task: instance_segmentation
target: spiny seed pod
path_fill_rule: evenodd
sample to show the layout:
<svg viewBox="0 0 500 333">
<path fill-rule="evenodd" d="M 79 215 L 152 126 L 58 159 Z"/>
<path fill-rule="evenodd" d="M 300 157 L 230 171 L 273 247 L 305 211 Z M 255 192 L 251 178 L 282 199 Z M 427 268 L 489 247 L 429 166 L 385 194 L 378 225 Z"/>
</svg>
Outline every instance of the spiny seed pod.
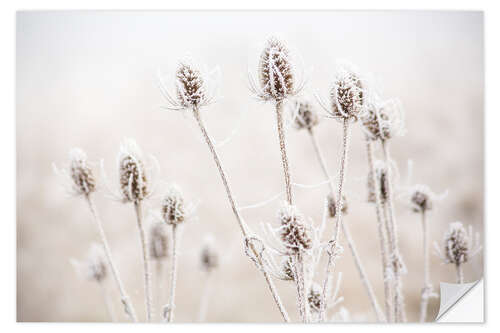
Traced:
<svg viewBox="0 0 500 333">
<path fill-rule="evenodd" d="M 207 97 L 206 92 L 205 83 L 201 72 L 193 63 L 181 62 L 176 72 L 176 84 L 178 101 L 181 106 L 185 108 L 194 108 L 204 104 Z"/>
<path fill-rule="evenodd" d="M 87 195 L 95 191 L 96 187 L 96 182 L 92 170 L 89 166 L 87 162 L 87 157 L 84 151 L 78 148 L 74 148 L 69 152 L 70 160 L 69 173 L 72 180 L 72 186 L 76 194 L 83 194 Z"/>
<path fill-rule="evenodd" d="M 218 259 L 218 255 L 213 246 L 211 238 L 208 238 L 205 242 L 205 244 L 202 249 L 201 254 L 201 262 L 202 266 L 205 271 L 209 272 L 218 267 L 219 260 Z"/>
<path fill-rule="evenodd" d="M 331 108 L 332 117 L 339 119 L 347 119 L 351 121 L 357 121 L 364 111 L 365 98 L 366 93 L 360 77 L 352 66 L 348 66 L 344 65 L 339 67 L 334 81 L 330 90 Z"/>
<path fill-rule="evenodd" d="M 385 202 L 388 198 L 388 176 L 387 169 L 385 165 L 382 161 L 376 161 L 374 166 L 375 172 L 375 178 L 377 183 L 377 187 L 379 190 L 379 194 L 381 202 Z M 372 172 L 369 171 L 367 180 L 368 194 L 368 202 L 372 202 L 372 203 L 376 202 L 375 185 L 373 182 Z"/>
<path fill-rule="evenodd" d="M 363 128 L 368 139 L 373 141 L 378 140 L 386 140 L 403 133 L 403 126 L 402 113 L 400 109 L 400 104 L 395 100 L 390 100 L 383 102 L 381 102 L 376 99 L 375 100 L 367 104 L 366 112 L 363 114 L 362 119 Z"/>
<path fill-rule="evenodd" d="M 447 263 L 452 263 L 456 265 L 459 265 L 467 262 L 469 258 L 470 245 L 470 241 L 469 236 L 461 222 L 457 222 L 449 224 L 449 229 L 445 235 L 444 240 L 444 252 Z"/>
<path fill-rule="evenodd" d="M 284 281 L 285 280 L 290 281 L 294 280 L 294 276 L 292 262 L 292 258 L 289 256 L 285 256 L 287 257 L 284 257 L 281 263 L 281 268 Z"/>
<path fill-rule="evenodd" d="M 119 171 L 120 187 L 124 202 L 137 202 L 145 199 L 149 195 L 148 184 L 148 180 L 144 165 L 141 159 L 141 153 L 135 141 L 131 140 L 125 140 L 121 147 L 121 151 L 119 157 Z"/>
<path fill-rule="evenodd" d="M 318 112 L 310 102 L 304 99 L 300 100 L 295 100 L 293 107 L 296 112 L 294 120 L 294 124 L 297 129 L 306 129 L 310 130 L 319 123 L 319 119 Z"/>
<path fill-rule="evenodd" d="M 274 100 L 279 102 L 290 96 L 295 95 L 295 75 L 289 49 L 287 47 L 284 42 L 274 37 L 272 37 L 267 40 L 266 45 L 260 56 L 259 69 L 259 76 L 262 92 L 262 98 L 266 100 Z"/>
<path fill-rule="evenodd" d="M 307 299 L 311 310 L 314 312 L 319 312 L 321 308 L 322 303 L 321 290 L 320 286 L 316 283 L 313 283 L 310 288 Z"/>
<path fill-rule="evenodd" d="M 86 279 L 90 281 L 94 281 L 99 282 L 103 281 L 107 276 L 107 267 L 105 259 L 104 252 L 101 246 L 96 243 L 92 243 L 90 247 L 88 252 L 87 257 L 84 261 L 80 262 L 72 260 L 73 264 L 79 273 Z"/>
<path fill-rule="evenodd" d="M 432 192 L 427 186 L 423 185 L 416 185 L 411 194 L 411 205 L 414 212 L 425 212 L 432 209 L 433 205 L 432 200 Z"/>
<path fill-rule="evenodd" d="M 329 216 L 330 218 L 334 218 L 336 216 L 337 208 L 337 203 L 333 195 L 331 194 L 330 193 L 327 197 L 328 210 Z M 342 199 L 343 197 L 342 208 L 342 214 L 345 215 L 348 213 L 348 205 L 346 199 L 346 198 L 343 194 Z"/>
<path fill-rule="evenodd" d="M 168 257 L 168 238 L 167 233 L 163 224 L 159 223 L 153 223 L 150 228 L 150 238 L 149 242 L 150 248 L 150 255 L 152 259 L 156 260 L 160 260 L 164 259 Z"/>
<path fill-rule="evenodd" d="M 297 208 L 298 207 L 284 203 L 278 213 L 278 219 L 281 225 L 281 238 L 287 249 L 295 253 L 304 250 L 310 249 L 312 246 L 312 241 L 309 228 L 304 222 L 304 218 Z"/>
<path fill-rule="evenodd" d="M 165 223 L 172 225 L 177 225 L 185 221 L 186 216 L 186 212 L 184 199 L 181 190 L 176 186 L 172 184 L 167 190 L 162 202 L 162 216 Z"/>
</svg>

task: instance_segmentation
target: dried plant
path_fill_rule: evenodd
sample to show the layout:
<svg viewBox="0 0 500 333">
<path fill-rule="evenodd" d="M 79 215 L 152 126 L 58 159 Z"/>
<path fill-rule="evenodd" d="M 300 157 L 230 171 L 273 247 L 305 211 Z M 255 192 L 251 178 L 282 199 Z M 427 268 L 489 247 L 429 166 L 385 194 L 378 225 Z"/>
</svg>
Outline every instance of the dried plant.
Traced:
<svg viewBox="0 0 500 333">
<path fill-rule="evenodd" d="M 436 242 L 434 245 L 437 253 L 445 264 L 454 264 L 457 272 L 457 283 L 461 284 L 464 283 L 463 266 L 467 262 L 481 251 L 482 247 L 480 244 L 479 233 L 474 234 L 471 226 L 470 225 L 467 231 L 461 222 L 449 223 L 449 228 L 445 233 L 443 239 L 443 250 L 442 252 Z"/>
<path fill-rule="evenodd" d="M 70 151 L 69 156 L 70 161 L 68 167 L 64 170 L 59 170 L 54 164 L 54 169 L 56 173 L 61 175 L 68 181 L 64 183 L 69 185 L 70 193 L 77 196 L 84 196 L 98 230 L 99 235 L 106 257 L 107 261 L 119 290 L 125 313 L 136 323 L 137 319 L 134 308 L 124 287 L 117 268 L 114 263 L 108 242 L 99 216 L 94 202 L 92 196 L 97 187 L 93 172 L 87 160 L 87 155 L 80 148 L 75 148 Z"/>
<path fill-rule="evenodd" d="M 203 322 L 205 319 L 208 305 L 208 301 L 210 297 L 213 284 L 213 271 L 216 270 L 219 265 L 219 257 L 218 253 L 215 248 L 214 243 L 214 239 L 212 235 L 207 235 L 204 240 L 204 243 L 200 253 L 200 258 L 202 270 L 205 272 L 204 282 L 204 286 L 201 298 L 198 319 L 199 322 Z"/>
</svg>

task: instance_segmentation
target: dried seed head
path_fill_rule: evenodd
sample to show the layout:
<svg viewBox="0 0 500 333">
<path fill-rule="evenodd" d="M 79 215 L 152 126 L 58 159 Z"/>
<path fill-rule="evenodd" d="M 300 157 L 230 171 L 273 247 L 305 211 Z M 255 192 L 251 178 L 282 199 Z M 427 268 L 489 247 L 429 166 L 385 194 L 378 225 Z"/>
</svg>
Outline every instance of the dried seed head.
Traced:
<svg viewBox="0 0 500 333">
<path fill-rule="evenodd" d="M 336 216 L 337 208 L 337 203 L 333 195 L 329 194 L 327 197 L 328 211 L 330 217 L 333 218 Z M 346 198 L 343 194 L 342 199 L 343 197 L 342 208 L 342 214 L 345 215 L 348 213 L 348 205 L 346 199 Z"/>
<path fill-rule="evenodd" d="M 96 243 L 92 243 L 88 251 L 87 256 L 82 262 L 74 260 L 71 261 L 78 273 L 87 280 L 99 282 L 103 281 L 107 276 L 107 268 L 106 261 L 104 253 L 102 246 Z"/>
<path fill-rule="evenodd" d="M 470 238 L 461 222 L 457 222 L 449 224 L 449 229 L 445 235 L 444 240 L 444 252 L 445 258 L 447 263 L 452 263 L 456 265 L 459 265 L 468 261 L 470 254 Z"/>
<path fill-rule="evenodd" d="M 176 83 L 178 103 L 185 108 L 195 108 L 206 103 L 207 97 L 205 82 L 200 69 L 195 66 L 192 62 L 185 61 L 180 63 L 176 72 Z"/>
<path fill-rule="evenodd" d="M 395 100 L 389 100 L 381 103 L 376 97 L 374 100 L 367 104 L 366 111 L 362 117 L 363 128 L 368 139 L 373 140 L 386 140 L 398 135 L 403 134 L 403 123 L 401 107 L 399 102 Z"/>
<path fill-rule="evenodd" d="M 175 185 L 171 185 L 167 190 L 164 196 L 162 203 L 162 216 L 165 223 L 172 225 L 176 225 L 181 223 L 185 221 L 186 217 L 186 209 L 183 195 L 179 187 Z"/>
<path fill-rule="evenodd" d="M 374 164 L 375 174 L 375 178 L 377 183 L 377 187 L 379 191 L 379 194 L 381 202 L 385 202 L 388 198 L 388 175 L 386 166 L 384 162 L 380 161 L 376 161 Z M 372 202 L 372 203 L 376 202 L 375 184 L 373 183 L 373 179 L 371 169 L 368 174 L 367 182 L 368 192 L 368 202 Z"/>
<path fill-rule="evenodd" d="M 357 121 L 364 111 L 364 106 L 367 93 L 361 78 L 356 69 L 352 65 L 342 64 L 338 68 L 334 81 L 330 90 L 331 108 L 330 112 L 332 117 L 343 120 L 347 119 L 351 121 Z"/>
<path fill-rule="evenodd" d="M 294 276 L 292 262 L 292 258 L 289 256 L 285 256 L 282 261 L 281 264 L 281 268 L 284 281 L 285 280 L 290 281 L 294 280 Z"/>
<path fill-rule="evenodd" d="M 160 260 L 168 258 L 168 238 L 164 223 L 153 223 L 150 227 L 150 238 L 149 242 L 150 248 L 150 255 L 153 260 Z"/>
<path fill-rule="evenodd" d="M 319 118 L 317 110 L 314 107 L 310 101 L 303 99 L 294 101 L 292 107 L 293 113 L 294 124 L 297 129 L 306 129 L 310 130 L 319 123 Z"/>
<path fill-rule="evenodd" d="M 312 284 L 309 291 L 307 299 L 311 310 L 316 313 L 320 311 L 322 303 L 321 291 L 321 287 L 316 283 L 312 283 Z"/>
<path fill-rule="evenodd" d="M 275 37 L 272 37 L 267 40 L 266 45 L 260 56 L 259 69 L 259 76 L 261 88 L 261 97 L 265 100 L 273 100 L 279 102 L 295 94 L 295 75 L 292 61 L 289 50 L 285 43 Z"/>
<path fill-rule="evenodd" d="M 433 194 L 427 185 L 417 185 L 412 189 L 411 198 L 410 196 L 411 204 L 412 208 L 414 212 L 425 212 L 433 208 Z"/>
<path fill-rule="evenodd" d="M 211 237 L 207 237 L 204 245 L 201 252 L 201 260 L 202 266 L 205 271 L 209 272 L 218 267 L 219 260 L 218 259 L 218 255 L 213 245 L 213 240 Z"/>
<path fill-rule="evenodd" d="M 75 193 L 79 194 L 83 194 L 87 195 L 95 191 L 96 187 L 96 182 L 92 170 L 89 166 L 87 162 L 87 157 L 84 151 L 78 148 L 72 148 L 69 153 L 70 162 L 69 169 L 69 174 L 71 178 L 72 182 L 72 187 Z"/>
<path fill-rule="evenodd" d="M 282 240 L 287 249 L 295 253 L 301 250 L 306 250 L 312 248 L 312 241 L 309 228 L 304 222 L 304 216 L 298 211 L 297 207 L 284 203 L 278 213 L 278 219 L 282 227 L 280 227 Z"/>
<path fill-rule="evenodd" d="M 145 199 L 149 195 L 148 184 L 148 180 L 143 162 L 141 158 L 141 152 L 135 141 L 127 139 L 122 144 L 118 160 L 119 160 L 119 171 L 120 187 L 124 203 L 125 202 L 137 202 Z"/>
</svg>

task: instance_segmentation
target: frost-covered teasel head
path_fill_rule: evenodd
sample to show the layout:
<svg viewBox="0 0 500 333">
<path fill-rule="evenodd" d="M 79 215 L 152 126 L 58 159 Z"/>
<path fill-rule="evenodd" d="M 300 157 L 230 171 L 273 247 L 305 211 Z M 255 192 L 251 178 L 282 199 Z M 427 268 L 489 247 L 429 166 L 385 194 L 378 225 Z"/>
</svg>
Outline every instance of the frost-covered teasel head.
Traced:
<svg viewBox="0 0 500 333">
<path fill-rule="evenodd" d="M 337 202 L 333 195 L 330 193 L 327 197 L 328 213 L 330 218 L 334 218 L 336 216 L 337 210 Z M 345 215 L 348 213 L 348 206 L 345 195 L 342 196 L 343 199 L 342 202 L 342 214 Z"/>
<path fill-rule="evenodd" d="M 276 37 L 272 36 L 266 42 L 260 56 L 258 68 L 258 84 L 249 74 L 250 88 L 255 96 L 260 99 L 266 101 L 274 101 L 279 103 L 286 99 L 295 95 L 302 90 L 304 83 L 302 78 L 298 75 L 295 61 L 289 48 L 284 41 Z"/>
<path fill-rule="evenodd" d="M 177 110 L 182 110 L 198 108 L 209 105 L 215 100 L 217 81 L 214 74 L 219 73 L 218 68 L 212 71 L 208 71 L 204 66 L 198 63 L 191 57 L 187 57 L 179 62 L 175 71 L 174 82 L 174 87 L 175 93 L 171 93 L 160 75 L 159 77 L 160 85 L 160 89 L 167 102 L 166 109 Z"/>
<path fill-rule="evenodd" d="M 150 254 L 151 258 L 155 260 L 160 260 L 168 258 L 168 237 L 164 223 L 154 222 L 156 223 L 151 223 L 149 232 L 150 236 L 149 237 Z"/>
<path fill-rule="evenodd" d="M 149 181 L 142 157 L 142 153 L 135 141 L 131 139 L 125 139 L 121 145 L 118 157 L 119 177 L 121 197 L 124 202 L 138 202 L 143 200 L 149 196 Z"/>
<path fill-rule="evenodd" d="M 185 201 L 183 194 L 178 186 L 174 184 L 169 186 L 162 200 L 161 209 L 161 215 L 163 220 L 166 224 L 173 225 L 177 225 L 182 223 L 186 221 L 187 215 L 187 209 Z"/>
<path fill-rule="evenodd" d="M 330 117 L 343 121 L 343 120 L 356 121 L 362 116 L 365 111 L 365 106 L 368 95 L 366 86 L 366 82 L 361 76 L 354 65 L 346 63 L 339 63 L 337 66 L 337 70 L 331 86 L 329 94 L 330 100 L 330 107 L 323 105 Z"/>
<path fill-rule="evenodd" d="M 299 98 L 291 102 L 290 111 L 291 109 L 292 117 L 295 128 L 300 129 L 306 129 L 310 130 L 314 127 L 319 123 L 319 116 L 318 112 L 313 104 L 307 99 L 303 98 Z"/>
<path fill-rule="evenodd" d="M 404 122 L 401 104 L 398 100 L 393 99 L 382 101 L 375 95 L 370 101 L 366 103 L 366 111 L 361 118 L 362 123 L 362 127 L 368 139 L 373 141 L 378 140 L 387 140 L 393 137 L 405 134 L 404 133 Z"/>
<path fill-rule="evenodd" d="M 103 281 L 107 276 L 107 267 L 105 255 L 102 246 L 96 243 L 92 243 L 86 258 L 82 261 L 78 261 L 73 259 L 71 261 L 77 272 L 79 274 L 84 278 L 90 281 L 94 281 L 99 282 Z"/>
<path fill-rule="evenodd" d="M 471 226 L 470 225 L 467 231 L 461 222 L 455 222 L 450 224 L 448 229 L 444 235 L 443 242 L 443 247 L 444 253 L 440 252 L 438 247 L 436 246 L 438 253 L 445 263 L 450 263 L 458 266 L 467 262 L 478 253 L 482 249 L 479 238 L 479 233 L 474 234 Z"/>
<path fill-rule="evenodd" d="M 84 151 L 78 148 L 74 148 L 69 151 L 69 164 L 60 171 L 54 164 L 53 166 L 55 173 L 62 175 L 65 180 L 65 185 L 69 185 L 67 190 L 74 195 L 88 195 L 96 190 L 96 180 L 92 170 L 87 160 L 87 156 Z"/>
<path fill-rule="evenodd" d="M 372 203 L 376 202 L 376 195 L 375 191 L 378 189 L 381 202 L 385 202 L 388 198 L 388 172 L 386 165 L 383 161 L 378 160 L 374 162 L 375 178 L 376 184 L 374 184 L 373 179 L 372 171 L 370 170 L 368 174 L 367 180 L 368 196 L 368 202 L 372 202 Z"/>
<path fill-rule="evenodd" d="M 322 306 L 322 289 L 319 284 L 313 282 L 311 285 L 309 292 L 307 296 L 307 300 L 309 304 L 311 311 L 316 312 L 316 313 L 320 311 Z"/>
<path fill-rule="evenodd" d="M 307 250 L 312 248 L 311 230 L 305 222 L 304 217 L 298 210 L 296 206 L 290 205 L 285 202 L 278 211 L 278 220 L 280 224 L 280 231 L 281 239 L 286 248 L 293 253 L 296 253 L 303 250 Z"/>
<path fill-rule="evenodd" d="M 410 205 L 413 211 L 417 213 L 422 212 L 426 212 L 433 209 L 433 202 L 436 196 L 427 185 L 421 185 L 419 184 L 414 186 L 410 191 Z"/>
<path fill-rule="evenodd" d="M 293 269 L 292 258 L 289 256 L 284 256 L 281 262 L 281 275 L 283 280 L 291 281 L 294 280 L 294 274 Z"/>
<path fill-rule="evenodd" d="M 218 254 L 215 249 L 213 237 L 208 235 L 205 239 L 201 252 L 201 261 L 202 267 L 205 271 L 210 272 L 218 267 L 219 263 L 219 259 Z"/>
</svg>

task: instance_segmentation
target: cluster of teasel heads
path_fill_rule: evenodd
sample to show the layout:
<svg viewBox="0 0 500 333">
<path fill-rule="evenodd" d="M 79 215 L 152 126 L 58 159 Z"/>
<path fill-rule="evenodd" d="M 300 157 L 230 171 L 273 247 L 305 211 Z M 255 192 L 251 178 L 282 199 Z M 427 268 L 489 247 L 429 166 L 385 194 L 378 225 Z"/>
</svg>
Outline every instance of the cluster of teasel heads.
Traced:
<svg viewBox="0 0 500 333">
<path fill-rule="evenodd" d="M 328 102 L 316 94 L 316 101 L 323 110 L 318 109 L 313 101 L 301 96 L 305 83 L 304 75 L 298 68 L 294 54 L 282 40 L 272 37 L 267 40 L 259 59 L 257 79 L 249 72 L 249 85 L 253 96 L 274 106 L 283 173 L 285 198 L 278 209 L 277 223 L 262 223 L 263 235 L 257 235 L 246 222 L 236 201 L 221 159 L 200 112 L 206 106 L 216 101 L 215 87 L 210 73 L 191 59 L 179 62 L 177 70 L 171 79 L 175 84 L 172 92 L 160 77 L 160 89 L 167 103 L 167 109 L 189 112 L 193 115 L 216 165 L 234 216 L 242 233 L 245 252 L 263 275 L 275 303 L 284 321 L 289 323 L 291 319 L 280 297 L 274 281 L 278 279 L 294 284 L 297 292 L 297 309 L 302 322 L 327 322 L 349 317 L 347 309 L 340 307 L 341 272 L 335 273 L 336 262 L 343 254 L 342 242 L 347 244 L 377 320 L 384 322 L 403 322 L 407 320 L 402 279 L 406 269 L 399 246 L 397 223 L 394 205 L 396 191 L 393 161 L 390 156 L 389 142 L 404 133 L 401 104 L 396 100 L 383 100 L 368 79 L 352 64 L 340 63 L 328 91 Z M 155 223 L 151 224 L 149 238 L 145 236 L 142 214 L 142 202 L 150 197 L 153 192 L 151 181 L 140 151 L 135 143 L 129 141 L 122 147 L 119 157 L 119 198 L 124 202 L 134 203 L 143 253 L 147 319 L 151 320 L 152 312 L 150 259 L 160 263 L 171 259 L 170 300 L 161 310 L 165 321 L 172 322 L 174 317 L 177 261 L 178 227 L 188 220 L 191 209 L 178 187 L 172 186 L 165 192 Z M 384 289 L 384 304 L 380 305 L 356 249 L 354 238 L 343 218 L 348 214 L 345 190 L 350 133 L 355 123 L 360 123 L 365 138 L 368 167 L 368 201 L 374 205 L 380 249 Z M 293 190 L 298 184 L 292 182 L 292 174 L 287 152 L 287 128 L 290 123 L 298 130 L 306 130 L 326 181 L 319 185 L 327 185 L 321 222 L 316 223 L 302 214 L 294 201 Z M 126 313 L 136 322 L 137 318 L 113 262 L 92 197 L 96 189 L 96 180 L 83 152 L 75 149 L 70 155 L 71 161 L 68 171 L 74 193 L 85 196 L 99 229 L 105 256 L 97 266 L 93 260 L 88 269 L 90 278 L 100 283 L 106 276 L 108 265 L 117 283 Z M 426 321 L 428 300 L 435 295 L 430 281 L 427 213 L 433 209 L 437 196 L 427 186 L 417 185 L 406 191 L 405 199 L 411 209 L 422 216 L 424 283 L 422 293 L 420 320 Z M 461 223 L 452 223 L 444 239 L 440 255 L 445 263 L 455 264 L 457 271 L 457 282 L 464 282 L 462 266 L 481 250 L 476 236 L 473 242 L 471 229 L 467 233 Z M 314 131 L 323 118 L 333 118 L 342 124 L 342 149 L 336 186 Z M 201 252 L 201 265 L 208 274 L 218 267 L 219 261 L 211 241 L 207 241 Z M 199 316 L 200 321 L 204 320 L 210 288 L 208 275 Z M 172 251 L 165 229 L 168 225 L 171 229 Z M 331 219 L 334 227 L 331 235 L 327 234 L 327 225 Z M 376 161 L 375 156 L 376 149 L 381 147 L 382 157 Z"/>
</svg>

